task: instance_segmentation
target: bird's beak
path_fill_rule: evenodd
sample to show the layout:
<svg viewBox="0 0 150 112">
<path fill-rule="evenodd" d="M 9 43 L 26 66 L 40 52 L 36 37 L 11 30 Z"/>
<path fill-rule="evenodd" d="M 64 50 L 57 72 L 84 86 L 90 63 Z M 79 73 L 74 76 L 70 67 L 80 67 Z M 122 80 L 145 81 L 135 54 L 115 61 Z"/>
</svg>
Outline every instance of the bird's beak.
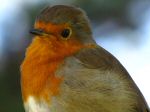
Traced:
<svg viewBox="0 0 150 112">
<path fill-rule="evenodd" d="M 37 29 L 32 29 L 31 28 L 30 33 L 37 36 L 49 36 L 50 34 L 45 33 L 43 30 Z"/>
</svg>

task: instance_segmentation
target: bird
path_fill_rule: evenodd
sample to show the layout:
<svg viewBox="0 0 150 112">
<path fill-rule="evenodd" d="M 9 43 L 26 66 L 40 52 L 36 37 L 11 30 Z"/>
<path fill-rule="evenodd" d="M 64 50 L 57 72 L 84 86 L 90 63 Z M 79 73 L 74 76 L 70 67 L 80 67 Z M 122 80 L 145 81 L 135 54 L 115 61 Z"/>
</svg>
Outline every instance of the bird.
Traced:
<svg viewBox="0 0 150 112">
<path fill-rule="evenodd" d="M 25 57 L 21 65 L 21 87 L 23 103 L 26 112 L 150 112 L 148 105 L 145 99 L 137 86 L 127 71 L 119 61 L 110 53 L 101 46 L 97 44 L 93 37 L 92 29 L 88 18 L 85 12 L 81 8 L 73 6 L 67 5 L 55 5 L 53 6 L 47 6 L 41 10 L 38 16 L 36 17 L 33 29 L 30 30 L 30 32 L 33 36 L 33 40 L 29 46 L 26 50 Z"/>
</svg>

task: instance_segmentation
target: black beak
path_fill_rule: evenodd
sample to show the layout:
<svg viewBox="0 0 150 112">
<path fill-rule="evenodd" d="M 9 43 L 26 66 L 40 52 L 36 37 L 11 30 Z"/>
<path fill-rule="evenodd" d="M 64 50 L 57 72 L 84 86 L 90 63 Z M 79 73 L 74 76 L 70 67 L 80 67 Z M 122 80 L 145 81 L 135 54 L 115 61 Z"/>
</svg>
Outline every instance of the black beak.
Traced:
<svg viewBox="0 0 150 112">
<path fill-rule="evenodd" d="M 31 29 L 30 32 L 31 34 L 39 36 L 43 36 L 44 34 L 44 32 L 42 30 L 38 29 Z"/>
</svg>

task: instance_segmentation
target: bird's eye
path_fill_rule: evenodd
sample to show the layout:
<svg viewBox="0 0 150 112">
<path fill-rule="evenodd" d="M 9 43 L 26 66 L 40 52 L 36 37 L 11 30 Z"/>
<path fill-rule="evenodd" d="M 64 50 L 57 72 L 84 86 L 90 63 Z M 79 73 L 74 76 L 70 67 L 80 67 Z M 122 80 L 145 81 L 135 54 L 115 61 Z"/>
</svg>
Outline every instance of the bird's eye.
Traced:
<svg viewBox="0 0 150 112">
<path fill-rule="evenodd" d="M 70 28 L 65 28 L 67 29 L 64 29 L 61 33 L 62 38 L 64 39 L 68 39 L 70 37 L 71 33 L 72 33 Z"/>
</svg>

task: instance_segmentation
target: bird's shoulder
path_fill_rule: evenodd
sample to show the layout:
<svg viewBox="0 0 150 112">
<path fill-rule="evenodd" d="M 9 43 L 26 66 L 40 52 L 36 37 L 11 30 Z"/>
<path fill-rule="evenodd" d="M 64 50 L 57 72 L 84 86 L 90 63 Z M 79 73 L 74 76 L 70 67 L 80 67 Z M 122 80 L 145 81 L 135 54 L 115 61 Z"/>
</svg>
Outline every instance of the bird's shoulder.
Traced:
<svg viewBox="0 0 150 112">
<path fill-rule="evenodd" d="M 98 68 L 109 69 L 115 67 L 117 67 L 121 65 L 122 66 L 121 64 L 113 55 L 103 48 L 97 45 L 94 46 L 96 47 L 86 48 L 82 49 L 74 55 L 74 57 L 86 66 L 90 68 Z"/>
</svg>

